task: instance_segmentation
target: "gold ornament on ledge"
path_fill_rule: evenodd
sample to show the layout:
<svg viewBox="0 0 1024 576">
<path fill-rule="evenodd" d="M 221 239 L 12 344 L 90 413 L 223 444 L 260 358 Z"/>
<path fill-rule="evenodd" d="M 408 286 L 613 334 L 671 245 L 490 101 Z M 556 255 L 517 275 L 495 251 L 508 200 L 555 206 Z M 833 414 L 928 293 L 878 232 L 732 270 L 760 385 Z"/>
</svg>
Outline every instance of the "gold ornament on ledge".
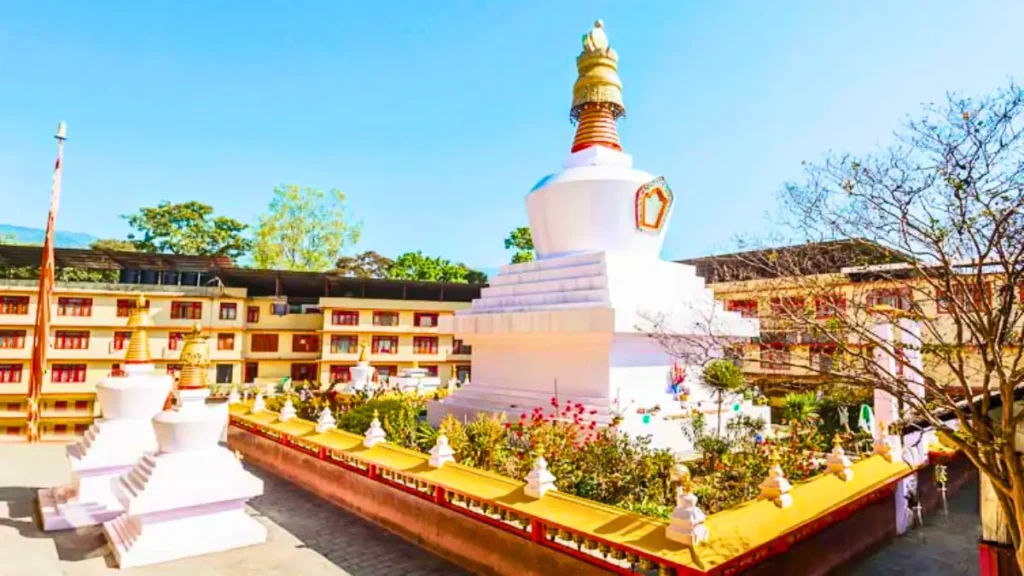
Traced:
<svg viewBox="0 0 1024 576">
<path fill-rule="evenodd" d="M 148 328 L 152 327 L 153 323 L 148 311 L 149 306 L 144 294 L 140 293 L 131 312 L 126 326 L 132 330 L 125 358 L 126 364 L 148 364 L 151 360 L 148 338 Z"/>
<path fill-rule="evenodd" d="M 367 346 L 365 342 L 359 344 L 359 351 L 358 362 L 364 362 L 368 361 Z"/>
<path fill-rule="evenodd" d="M 210 363 L 208 346 L 200 325 L 196 324 L 191 332 L 186 336 L 180 358 L 182 366 L 177 388 L 181 390 L 194 389 L 201 389 L 207 387 L 208 368 Z"/>
</svg>

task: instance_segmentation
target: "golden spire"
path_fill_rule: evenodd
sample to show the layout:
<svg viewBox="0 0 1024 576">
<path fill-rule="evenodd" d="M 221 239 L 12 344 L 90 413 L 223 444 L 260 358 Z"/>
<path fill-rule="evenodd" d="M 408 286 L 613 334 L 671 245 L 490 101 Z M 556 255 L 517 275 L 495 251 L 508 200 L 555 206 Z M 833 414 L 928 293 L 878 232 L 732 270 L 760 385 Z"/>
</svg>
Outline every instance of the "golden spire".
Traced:
<svg viewBox="0 0 1024 576">
<path fill-rule="evenodd" d="M 420 368 L 418 360 L 413 360 L 412 365 L 412 369 L 415 370 Z"/>
<path fill-rule="evenodd" d="M 838 432 L 834 434 L 833 441 L 833 446 L 836 448 L 841 448 L 842 446 L 842 439 L 839 433 Z"/>
<path fill-rule="evenodd" d="M 359 345 L 359 351 L 358 362 L 364 362 L 368 361 L 367 348 L 365 342 Z"/>
<path fill-rule="evenodd" d="M 577 58 L 578 77 L 573 89 L 573 100 L 570 116 L 572 120 L 578 123 L 576 135 L 572 149 L 573 153 L 594 146 L 602 146 L 616 150 L 621 150 L 615 121 L 626 114 L 622 94 L 622 85 L 617 73 L 617 53 L 610 47 L 601 21 L 597 19 L 593 29 L 583 36 L 583 50 Z"/>
<path fill-rule="evenodd" d="M 207 387 L 207 376 L 209 364 L 209 352 L 206 340 L 202 333 L 202 328 L 197 322 L 191 332 L 186 336 L 180 357 L 181 363 L 181 371 L 177 387 L 179 390 L 186 389 L 199 389 Z"/>
<path fill-rule="evenodd" d="M 148 304 L 143 293 L 140 293 L 130 314 L 127 327 L 131 329 L 131 334 L 125 359 L 126 364 L 150 364 L 150 355 L 147 329 L 152 326 L 152 320 L 148 312 Z"/>
</svg>

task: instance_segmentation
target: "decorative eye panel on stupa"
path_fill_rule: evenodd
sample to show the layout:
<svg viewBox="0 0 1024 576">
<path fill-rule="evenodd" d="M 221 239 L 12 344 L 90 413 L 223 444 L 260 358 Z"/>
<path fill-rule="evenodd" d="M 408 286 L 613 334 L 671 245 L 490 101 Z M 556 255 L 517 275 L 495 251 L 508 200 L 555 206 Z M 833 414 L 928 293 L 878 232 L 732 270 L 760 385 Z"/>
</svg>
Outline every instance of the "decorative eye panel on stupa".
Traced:
<svg viewBox="0 0 1024 576">
<path fill-rule="evenodd" d="M 635 205 L 636 228 L 641 231 L 657 233 L 661 231 L 665 224 L 673 201 L 673 194 L 664 177 L 659 177 L 641 186 L 637 191 Z"/>
</svg>

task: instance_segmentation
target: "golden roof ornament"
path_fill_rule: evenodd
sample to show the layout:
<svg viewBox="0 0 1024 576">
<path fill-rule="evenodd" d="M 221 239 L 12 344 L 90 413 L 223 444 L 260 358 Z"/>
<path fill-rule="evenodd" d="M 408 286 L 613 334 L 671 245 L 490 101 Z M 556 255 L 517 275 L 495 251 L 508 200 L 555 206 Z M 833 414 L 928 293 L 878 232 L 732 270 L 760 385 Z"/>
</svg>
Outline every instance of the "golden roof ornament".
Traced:
<svg viewBox="0 0 1024 576">
<path fill-rule="evenodd" d="M 365 343 L 361 343 L 359 346 L 359 351 L 358 362 L 367 362 L 368 360 L 367 347 Z"/>
<path fill-rule="evenodd" d="M 597 20 L 591 30 L 582 37 L 583 50 L 577 58 L 578 76 L 573 89 L 573 101 L 569 116 L 578 125 L 572 153 L 596 145 L 621 151 L 615 121 L 625 115 L 621 82 L 617 73 L 617 54 L 610 46 L 601 20 Z"/>
<path fill-rule="evenodd" d="M 131 329 L 131 333 L 125 358 L 126 364 L 148 364 L 151 360 L 147 329 L 153 325 L 148 309 L 149 307 L 144 294 L 140 293 L 137 298 L 129 316 L 127 327 Z"/>
<path fill-rule="evenodd" d="M 202 334 L 202 328 L 199 324 L 195 324 L 191 332 L 186 336 L 180 357 L 181 365 L 181 371 L 177 387 L 179 390 L 186 389 L 201 389 L 207 387 L 208 368 L 210 363 L 208 346 L 205 338 Z"/>
</svg>

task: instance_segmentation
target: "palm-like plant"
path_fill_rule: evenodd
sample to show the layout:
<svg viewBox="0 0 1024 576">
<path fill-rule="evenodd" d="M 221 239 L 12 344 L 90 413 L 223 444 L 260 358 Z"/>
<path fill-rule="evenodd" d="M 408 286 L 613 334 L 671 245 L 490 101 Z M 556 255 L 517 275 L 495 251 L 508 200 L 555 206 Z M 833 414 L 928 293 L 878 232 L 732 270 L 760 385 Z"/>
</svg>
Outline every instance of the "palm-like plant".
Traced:
<svg viewBox="0 0 1024 576">
<path fill-rule="evenodd" d="M 731 360 L 718 359 L 712 361 L 705 366 L 702 373 L 702 378 L 705 385 L 709 386 L 717 397 L 718 405 L 718 417 L 717 434 L 721 436 L 722 407 L 726 395 L 741 391 L 746 385 L 746 380 L 741 370 Z"/>
</svg>

